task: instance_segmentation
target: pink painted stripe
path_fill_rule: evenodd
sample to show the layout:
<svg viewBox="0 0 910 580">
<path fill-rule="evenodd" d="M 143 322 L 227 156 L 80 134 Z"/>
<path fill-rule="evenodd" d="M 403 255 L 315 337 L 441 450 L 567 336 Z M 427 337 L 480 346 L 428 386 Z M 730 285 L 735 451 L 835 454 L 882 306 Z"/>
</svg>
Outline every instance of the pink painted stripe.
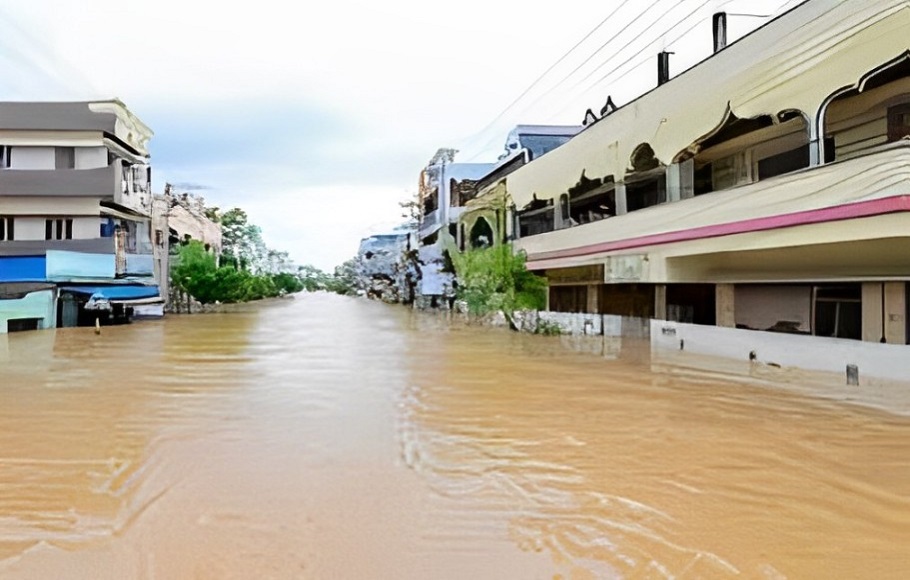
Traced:
<svg viewBox="0 0 910 580">
<path fill-rule="evenodd" d="M 575 257 L 612 251 L 737 234 L 866 217 L 898 212 L 910 211 L 910 195 L 897 196 L 818 209 L 707 226 L 590 245 L 564 250 L 538 253 L 529 256 L 528 268 L 533 270 L 536 262 L 560 258 Z"/>
</svg>

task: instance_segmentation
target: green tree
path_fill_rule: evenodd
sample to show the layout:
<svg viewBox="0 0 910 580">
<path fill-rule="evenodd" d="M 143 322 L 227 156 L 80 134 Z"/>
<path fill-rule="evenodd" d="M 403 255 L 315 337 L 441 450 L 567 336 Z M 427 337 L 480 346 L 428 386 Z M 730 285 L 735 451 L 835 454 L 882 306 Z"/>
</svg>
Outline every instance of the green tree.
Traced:
<svg viewBox="0 0 910 580">
<path fill-rule="evenodd" d="M 357 277 L 356 258 L 351 258 L 335 268 L 334 274 L 329 289 L 333 292 L 344 295 L 357 295 Z"/>
<path fill-rule="evenodd" d="M 296 292 L 303 288 L 296 276 L 274 278 L 267 275 L 257 275 L 245 270 L 239 270 L 231 264 L 218 267 L 214 256 L 207 252 L 201 242 L 193 240 L 179 248 L 179 253 L 171 274 L 174 285 L 187 293 L 203 304 L 241 302 L 277 296 L 283 292 Z"/>
<path fill-rule="evenodd" d="M 467 251 L 461 254 L 455 253 L 452 257 L 455 267 L 458 283 L 457 296 L 466 302 L 471 313 L 479 315 L 497 311 L 501 311 L 510 319 L 515 310 L 539 310 L 546 307 L 546 280 L 527 270 L 524 252 L 514 253 L 511 244 L 501 244 L 492 247 Z"/>
</svg>

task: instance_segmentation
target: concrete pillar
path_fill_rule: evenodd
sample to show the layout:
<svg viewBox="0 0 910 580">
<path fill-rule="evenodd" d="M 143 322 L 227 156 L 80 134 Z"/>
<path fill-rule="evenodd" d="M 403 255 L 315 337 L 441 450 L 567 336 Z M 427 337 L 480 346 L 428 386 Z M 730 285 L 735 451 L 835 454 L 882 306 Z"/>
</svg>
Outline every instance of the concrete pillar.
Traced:
<svg viewBox="0 0 910 580">
<path fill-rule="evenodd" d="M 907 340 L 906 303 L 906 284 L 903 282 L 889 282 L 884 284 L 885 316 L 885 332 L 886 342 L 890 344 L 906 344 Z"/>
<path fill-rule="evenodd" d="M 717 284 L 715 288 L 716 320 L 716 326 L 723 327 L 735 328 L 736 324 L 735 319 L 735 284 Z"/>
<path fill-rule="evenodd" d="M 679 165 L 680 177 L 680 199 L 689 199 L 694 197 L 694 179 L 695 163 L 694 159 L 690 159 L 683 162 Z"/>
<path fill-rule="evenodd" d="M 824 159 L 824 139 L 820 134 L 819 115 L 814 115 L 808 120 L 809 130 L 809 167 L 815 167 L 821 165 Z"/>
<path fill-rule="evenodd" d="M 679 201 L 681 198 L 681 169 L 679 164 L 674 163 L 667 166 L 666 177 L 667 201 L 672 202 Z"/>
<path fill-rule="evenodd" d="M 864 283 L 862 286 L 862 340 L 869 342 L 881 342 L 884 333 L 882 313 L 883 313 L 883 305 L 882 301 L 883 293 L 883 285 L 880 283 Z"/>
<path fill-rule="evenodd" d="M 587 302 L 586 311 L 587 313 L 596 314 L 600 312 L 599 305 L 599 294 L 600 286 L 595 284 L 591 284 L 587 286 Z"/>
<path fill-rule="evenodd" d="M 654 318 L 657 320 L 667 320 L 667 286 L 664 284 L 659 284 L 655 286 L 655 299 Z"/>
<path fill-rule="evenodd" d="M 626 187 L 624 183 L 616 183 L 615 188 L 616 216 L 628 213 L 627 206 Z"/>
</svg>

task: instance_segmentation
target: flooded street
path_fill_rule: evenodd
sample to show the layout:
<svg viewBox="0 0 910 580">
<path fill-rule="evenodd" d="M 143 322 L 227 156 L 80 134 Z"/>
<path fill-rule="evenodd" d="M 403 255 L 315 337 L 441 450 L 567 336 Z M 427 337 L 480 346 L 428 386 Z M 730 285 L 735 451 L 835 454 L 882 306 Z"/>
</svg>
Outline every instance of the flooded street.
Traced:
<svg viewBox="0 0 910 580">
<path fill-rule="evenodd" d="M 650 367 L 641 346 L 617 360 L 565 350 L 558 339 L 448 323 L 444 317 L 334 295 L 304 295 L 222 314 L 186 316 L 102 330 L 75 329 L 0 335 L 0 578 L 41 578 L 302 578 L 487 579 L 518 578 L 905 578 L 910 560 L 910 418 L 738 381 Z"/>
</svg>

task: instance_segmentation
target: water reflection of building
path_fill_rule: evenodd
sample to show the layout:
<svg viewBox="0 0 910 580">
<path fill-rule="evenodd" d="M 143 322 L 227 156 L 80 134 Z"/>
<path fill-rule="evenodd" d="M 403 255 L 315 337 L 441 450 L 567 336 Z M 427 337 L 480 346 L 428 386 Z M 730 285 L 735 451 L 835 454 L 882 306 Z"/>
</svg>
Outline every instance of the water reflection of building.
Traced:
<svg viewBox="0 0 910 580">
<path fill-rule="evenodd" d="M 481 193 L 499 199 L 507 216 L 490 225 L 528 254 L 530 268 L 549 278 L 549 310 L 622 315 L 696 324 L 908 344 L 908 286 L 910 246 L 910 54 L 906 31 L 910 25 L 910 12 L 902 0 L 848 3 L 809 0 L 726 47 L 723 16 L 715 17 L 715 54 L 627 105 L 605 113 L 562 146 L 513 170 Z"/>
<path fill-rule="evenodd" d="M 153 132 L 118 100 L 94 102 L 0 102 L 0 332 L 89 324 L 96 319 L 127 320 L 134 306 L 163 303 L 155 274 L 166 270 L 160 266 L 167 248 L 167 229 L 153 231 L 154 212 L 148 144 Z"/>
</svg>

